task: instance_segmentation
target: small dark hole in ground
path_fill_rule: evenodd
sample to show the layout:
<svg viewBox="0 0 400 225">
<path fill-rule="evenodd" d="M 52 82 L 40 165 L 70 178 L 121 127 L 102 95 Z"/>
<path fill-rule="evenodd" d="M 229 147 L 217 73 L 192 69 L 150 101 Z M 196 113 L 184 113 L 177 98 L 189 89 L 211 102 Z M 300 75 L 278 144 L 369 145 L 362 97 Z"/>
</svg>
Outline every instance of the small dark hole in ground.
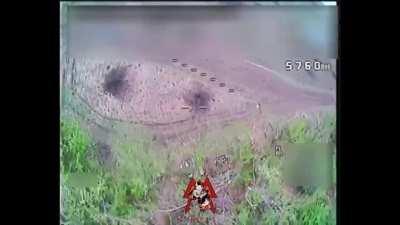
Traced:
<svg viewBox="0 0 400 225">
<path fill-rule="evenodd" d="M 188 93 L 183 97 L 186 104 L 190 106 L 194 113 L 209 111 L 208 110 L 210 107 L 210 103 L 211 97 L 209 93 L 203 90 L 198 90 Z"/>
<path fill-rule="evenodd" d="M 106 75 L 105 80 L 103 86 L 104 92 L 108 93 L 115 97 L 119 99 L 123 98 L 127 91 L 129 87 L 128 81 L 125 79 L 127 75 L 127 68 L 123 68 L 119 67 L 121 68 L 115 68 L 113 69 Z"/>
</svg>

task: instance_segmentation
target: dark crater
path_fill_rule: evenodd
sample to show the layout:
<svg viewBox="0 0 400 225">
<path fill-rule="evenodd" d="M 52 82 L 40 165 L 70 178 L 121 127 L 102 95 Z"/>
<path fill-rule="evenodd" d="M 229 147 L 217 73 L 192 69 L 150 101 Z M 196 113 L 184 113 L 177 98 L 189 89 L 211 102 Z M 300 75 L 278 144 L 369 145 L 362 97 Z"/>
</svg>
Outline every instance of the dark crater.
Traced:
<svg viewBox="0 0 400 225">
<path fill-rule="evenodd" d="M 210 107 L 210 103 L 212 98 L 210 93 L 202 88 L 197 88 L 199 89 L 192 90 L 184 94 L 183 98 L 186 104 L 191 107 L 193 113 L 203 113 L 209 111 Z"/>
<path fill-rule="evenodd" d="M 110 94 L 116 98 L 121 99 L 123 99 L 127 92 L 129 88 L 129 84 L 127 80 L 126 81 L 127 73 L 127 67 L 120 67 L 112 69 L 105 77 L 105 80 L 103 84 L 103 88 L 105 93 L 109 93 Z"/>
</svg>

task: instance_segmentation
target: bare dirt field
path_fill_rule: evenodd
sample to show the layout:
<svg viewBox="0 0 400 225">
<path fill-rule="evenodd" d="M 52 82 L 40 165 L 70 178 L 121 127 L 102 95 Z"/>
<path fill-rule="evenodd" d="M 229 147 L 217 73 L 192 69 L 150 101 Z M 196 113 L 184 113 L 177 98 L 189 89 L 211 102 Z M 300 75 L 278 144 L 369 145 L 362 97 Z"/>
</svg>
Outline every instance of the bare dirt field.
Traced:
<svg viewBox="0 0 400 225">
<path fill-rule="evenodd" d="M 144 61 L 124 63 L 81 61 L 71 59 L 65 65 L 65 75 L 63 79 L 93 110 L 104 117 L 128 123 L 139 124 L 150 129 L 159 140 L 174 138 L 192 133 L 200 132 L 209 126 L 222 125 L 230 122 L 244 119 L 250 121 L 261 117 L 288 116 L 297 112 L 305 112 L 335 105 L 334 96 L 328 92 L 318 92 L 289 84 L 271 72 L 244 62 L 240 64 L 230 64 L 234 69 L 226 69 L 222 66 L 214 70 L 212 66 L 206 68 L 172 58 L 170 63 L 161 63 Z M 247 81 L 246 77 L 250 77 L 251 82 Z M 252 123 L 256 126 L 261 124 Z M 226 74 L 230 74 L 229 79 Z"/>
</svg>

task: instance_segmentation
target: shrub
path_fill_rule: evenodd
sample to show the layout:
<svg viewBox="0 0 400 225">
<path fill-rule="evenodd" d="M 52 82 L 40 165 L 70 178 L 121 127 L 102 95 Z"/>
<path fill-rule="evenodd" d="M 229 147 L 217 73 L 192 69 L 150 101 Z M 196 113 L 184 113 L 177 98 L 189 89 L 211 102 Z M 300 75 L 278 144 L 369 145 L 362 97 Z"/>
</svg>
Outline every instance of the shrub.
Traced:
<svg viewBox="0 0 400 225">
<path fill-rule="evenodd" d="M 235 152 L 235 156 L 236 160 L 240 163 L 240 170 L 238 178 L 236 180 L 237 183 L 241 185 L 247 185 L 252 182 L 254 175 L 255 172 L 253 166 L 254 154 L 253 154 L 250 142 L 244 142 L 239 145 L 237 150 Z"/>
<path fill-rule="evenodd" d="M 123 143 L 117 146 L 119 153 L 119 164 L 116 170 L 117 182 L 123 183 L 127 186 L 128 194 L 133 200 L 134 202 L 143 201 L 150 201 L 150 191 L 157 181 L 157 180 L 165 171 L 166 163 L 160 154 L 156 154 L 150 150 L 148 142 L 144 141 L 138 141 L 130 143 Z"/>
<path fill-rule="evenodd" d="M 248 192 L 248 199 L 250 206 L 254 206 L 254 208 L 257 208 L 262 202 L 263 201 L 262 196 L 259 191 L 256 190 L 252 190 Z"/>
<path fill-rule="evenodd" d="M 145 200 L 149 200 L 149 193 L 153 184 L 155 183 L 155 178 L 160 176 L 163 172 L 163 166 L 162 161 L 148 151 L 148 145 L 144 142 L 125 143 L 123 146 L 122 156 L 119 161 L 119 165 L 114 171 L 102 170 L 99 165 L 92 162 L 88 159 L 88 151 L 93 146 L 89 136 L 80 126 L 78 122 L 73 120 L 64 120 L 61 125 L 61 161 L 62 181 L 61 185 L 62 197 L 62 223 L 68 224 L 115 224 L 108 218 L 111 216 L 130 218 L 136 213 L 136 203 L 140 203 L 142 208 Z M 88 175 L 96 177 L 95 182 L 83 182 L 83 185 L 73 185 L 83 177 L 88 177 Z"/>
<path fill-rule="evenodd" d="M 107 185 L 105 179 L 101 178 L 96 186 L 83 188 L 79 188 L 71 187 L 65 184 L 66 183 L 62 184 L 62 189 L 64 201 L 62 202 L 63 206 L 63 210 L 62 214 L 64 215 L 66 222 L 74 224 L 108 224 L 105 218 L 101 216 L 102 205 L 105 197 L 108 191 Z"/>
<path fill-rule="evenodd" d="M 296 208 L 292 206 L 286 206 L 286 208 L 285 208 L 280 216 L 278 225 L 304 225 L 299 221 L 298 221 L 296 212 Z"/>
<path fill-rule="evenodd" d="M 304 119 L 297 119 L 291 122 L 287 126 L 286 133 L 285 135 L 288 142 L 297 144 L 314 143 L 336 143 L 336 115 L 332 113 L 328 113 L 323 116 L 320 124 L 312 124 L 311 121 Z"/>
<path fill-rule="evenodd" d="M 268 210 L 263 216 L 261 220 L 263 222 L 260 224 L 265 225 L 277 225 L 279 223 L 280 217 L 279 219 L 279 214 L 276 213 L 271 210 Z"/>
<path fill-rule="evenodd" d="M 324 143 L 336 143 L 336 116 L 333 114 L 326 114 L 323 119 L 321 126 L 321 131 L 319 132 L 322 136 L 321 138 Z"/>
<path fill-rule="evenodd" d="M 268 192 L 273 195 L 277 194 L 281 191 L 282 187 L 282 179 L 280 170 L 280 166 L 281 164 L 279 159 L 273 155 L 268 155 L 265 159 L 260 162 L 259 167 L 259 172 L 263 179 L 263 180 L 267 182 L 267 184 Z"/>
<path fill-rule="evenodd" d="M 116 216 L 123 217 L 130 217 L 134 213 L 135 209 L 132 203 L 128 201 L 129 199 L 129 186 L 125 184 L 119 184 L 114 187 L 111 193 L 113 193 L 113 197 L 110 210 L 111 214 Z"/>
<path fill-rule="evenodd" d="M 309 132 L 309 126 L 307 121 L 303 119 L 299 119 L 290 123 L 287 128 L 287 133 L 288 141 L 291 143 L 296 143 L 300 144 L 313 142 L 312 141 L 313 138 Z"/>
<path fill-rule="evenodd" d="M 317 192 L 315 195 L 308 199 L 302 201 L 297 208 L 297 217 L 301 224 L 306 225 L 333 225 L 335 221 L 334 220 L 333 214 L 328 201 L 327 196 L 322 193 Z"/>
<path fill-rule="evenodd" d="M 250 211 L 251 213 L 251 211 L 248 207 L 244 206 L 242 207 L 240 207 L 240 211 L 238 215 L 238 224 L 243 225 L 251 225 L 252 223 Z"/>
<path fill-rule="evenodd" d="M 243 163 L 244 164 L 251 163 L 254 158 L 254 156 L 252 150 L 250 141 L 247 141 L 242 143 L 241 144 L 239 147 L 239 149 L 238 153 L 239 153 L 238 157 L 239 161 Z"/>
</svg>

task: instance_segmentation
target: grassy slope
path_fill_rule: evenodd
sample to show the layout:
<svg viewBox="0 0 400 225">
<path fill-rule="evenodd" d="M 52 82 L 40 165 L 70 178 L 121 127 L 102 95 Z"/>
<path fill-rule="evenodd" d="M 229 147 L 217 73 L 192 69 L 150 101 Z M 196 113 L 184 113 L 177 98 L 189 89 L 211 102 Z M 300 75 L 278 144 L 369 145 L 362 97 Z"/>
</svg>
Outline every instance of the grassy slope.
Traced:
<svg viewBox="0 0 400 225">
<path fill-rule="evenodd" d="M 61 126 L 61 136 L 62 210 L 63 224 L 115 224 L 119 223 L 126 224 L 141 224 L 155 206 L 154 188 L 159 178 L 165 173 L 166 163 L 161 156 L 153 154 L 148 141 L 144 140 L 126 142 L 117 139 L 114 149 L 117 155 L 118 163 L 116 167 L 111 170 L 107 170 L 98 165 L 89 155 L 96 152 L 96 148 L 89 134 L 83 130 L 77 121 L 63 119 Z M 248 191 L 246 200 L 239 204 L 235 220 L 239 224 L 305 224 L 309 225 L 328 224 L 334 224 L 333 210 L 325 192 L 321 191 L 315 191 L 311 193 L 294 197 L 284 194 L 284 184 L 281 173 L 282 165 L 280 158 L 273 155 L 262 157 L 253 154 L 250 143 L 244 139 L 240 142 L 233 145 L 234 158 L 239 164 L 240 170 L 234 184 L 245 186 L 254 185 L 252 190 Z M 292 143 L 335 143 L 336 139 L 335 133 L 336 129 L 335 116 L 328 115 L 322 119 L 320 124 L 316 125 L 307 120 L 297 119 L 290 122 L 286 125 L 281 140 Z M 194 154 L 196 168 L 204 163 L 204 153 L 199 152 Z M 279 206 L 274 207 L 265 199 L 273 199 Z"/>
<path fill-rule="evenodd" d="M 152 154 L 146 141 L 131 143 L 117 142 L 120 144 L 114 148 L 118 149 L 117 153 L 118 163 L 113 169 L 107 170 L 101 167 L 90 155 L 96 152 L 96 146 L 92 141 L 88 133 L 82 129 L 78 122 L 73 120 L 63 120 L 61 126 L 61 165 L 62 181 L 61 185 L 63 198 L 62 206 L 63 224 L 115 224 L 119 221 L 132 222 L 137 225 L 139 221 L 129 220 L 135 218 L 146 217 L 145 213 L 151 210 L 155 198 L 152 187 L 156 184 L 157 180 L 164 172 L 162 161 L 156 156 Z M 87 182 L 90 180 L 95 180 L 92 182 Z"/>
<path fill-rule="evenodd" d="M 240 146 L 240 156 L 237 160 L 245 162 L 249 159 L 256 159 L 256 167 L 257 174 L 256 183 L 248 193 L 248 197 L 237 207 L 236 222 L 241 225 L 260 224 L 264 225 L 281 224 L 318 225 L 326 225 L 335 224 L 335 211 L 332 203 L 328 198 L 326 190 L 313 190 L 304 194 L 289 195 L 283 191 L 285 188 L 284 180 L 282 176 L 282 163 L 281 159 L 266 151 L 267 155 L 261 158 L 253 156 L 247 145 Z M 323 118 L 320 124 L 317 125 L 308 120 L 302 119 L 296 119 L 289 122 L 285 125 L 284 131 L 280 141 L 292 143 L 304 144 L 315 143 L 336 143 L 336 123 L 334 115 L 327 114 Z M 250 181 L 251 168 L 243 166 L 241 170 L 239 178 L 240 181 Z M 266 199 L 273 200 L 268 202 Z"/>
</svg>

